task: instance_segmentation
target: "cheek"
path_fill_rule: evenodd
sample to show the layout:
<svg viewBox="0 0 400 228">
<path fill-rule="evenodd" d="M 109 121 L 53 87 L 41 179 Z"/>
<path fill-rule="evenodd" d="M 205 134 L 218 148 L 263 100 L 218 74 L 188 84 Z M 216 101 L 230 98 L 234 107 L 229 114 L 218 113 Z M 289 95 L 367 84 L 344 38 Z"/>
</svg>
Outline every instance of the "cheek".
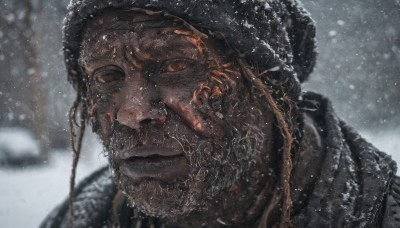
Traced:
<svg viewBox="0 0 400 228">
<path fill-rule="evenodd" d="M 168 93 L 163 96 L 163 100 L 167 107 L 179 116 L 180 116 L 185 123 L 193 130 L 205 136 L 209 136 L 209 132 L 207 130 L 207 125 L 203 116 L 196 107 L 191 100 L 191 92 L 181 92 L 168 95 Z"/>
<path fill-rule="evenodd" d="M 210 72 L 208 77 L 204 82 L 200 82 L 194 89 L 185 91 L 181 90 L 171 90 L 166 89 L 163 94 L 164 102 L 169 108 L 180 116 L 189 127 L 201 135 L 210 138 L 221 139 L 225 137 L 232 131 L 229 127 L 229 125 L 225 120 L 221 108 L 221 103 L 223 100 L 227 100 L 228 95 L 235 93 L 239 83 L 240 77 L 231 72 L 221 71 L 214 70 Z"/>
<path fill-rule="evenodd" d="M 90 99 L 90 103 L 89 112 L 91 122 L 94 133 L 95 131 L 105 143 L 112 135 L 112 130 L 114 126 L 115 121 L 116 113 L 118 109 L 118 100 L 115 96 L 107 99 L 106 101 L 102 100 L 94 100 Z"/>
<path fill-rule="evenodd" d="M 106 113 L 102 113 L 98 114 L 98 120 L 99 128 L 97 132 L 99 133 L 102 139 L 102 140 L 106 142 L 112 135 L 112 131 L 114 123 L 114 119 L 115 120 L 113 112 L 108 112 Z"/>
<path fill-rule="evenodd" d="M 207 81 L 200 83 L 197 88 L 193 91 L 192 102 L 200 109 L 212 109 L 217 112 L 216 107 L 209 106 L 214 103 L 219 103 L 213 101 L 218 101 L 230 94 L 235 93 L 238 88 L 243 84 L 241 81 L 241 76 L 239 72 L 231 69 L 226 68 L 223 68 L 210 71 L 208 77 Z"/>
</svg>

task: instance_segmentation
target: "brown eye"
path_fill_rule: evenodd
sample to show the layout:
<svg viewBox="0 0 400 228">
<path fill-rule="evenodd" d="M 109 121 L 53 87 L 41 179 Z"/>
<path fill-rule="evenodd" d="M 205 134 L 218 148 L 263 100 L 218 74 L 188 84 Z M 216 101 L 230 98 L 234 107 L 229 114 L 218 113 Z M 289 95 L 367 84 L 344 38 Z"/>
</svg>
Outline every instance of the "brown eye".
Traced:
<svg viewBox="0 0 400 228">
<path fill-rule="evenodd" d="M 96 82 L 103 84 L 109 83 L 122 80 L 124 77 L 124 73 L 122 69 L 116 66 L 112 65 L 110 66 L 108 66 L 102 67 L 96 70 L 95 71 L 93 75 Z"/>
<path fill-rule="evenodd" d="M 163 65 L 162 72 L 167 73 L 174 73 L 179 72 L 185 70 L 191 66 L 192 64 L 192 62 L 188 60 L 184 59 L 186 60 L 179 59 L 181 60 L 177 60 L 169 61 Z"/>
</svg>

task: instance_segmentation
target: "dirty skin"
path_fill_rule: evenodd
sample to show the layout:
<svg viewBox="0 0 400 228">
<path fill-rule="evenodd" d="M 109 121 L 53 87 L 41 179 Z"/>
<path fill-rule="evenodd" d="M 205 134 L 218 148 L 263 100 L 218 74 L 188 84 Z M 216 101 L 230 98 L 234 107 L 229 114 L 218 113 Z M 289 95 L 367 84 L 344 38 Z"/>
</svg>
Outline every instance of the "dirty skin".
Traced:
<svg viewBox="0 0 400 228">
<path fill-rule="evenodd" d="M 272 192 L 276 182 L 276 158 L 273 152 L 273 116 L 261 98 L 248 83 L 235 59 L 236 55 L 222 42 L 205 35 L 175 18 L 165 18 L 161 14 L 149 15 L 143 12 L 133 11 L 115 12 L 110 10 L 95 17 L 85 28 L 80 61 L 87 78 L 87 89 L 90 119 L 93 129 L 101 138 L 118 182 L 131 205 L 148 215 L 160 217 L 171 225 L 188 226 L 209 226 L 237 224 L 245 225 L 259 216 L 268 199 L 268 191 Z M 123 167 L 127 157 L 151 171 L 143 173 Z M 173 155 L 175 160 L 171 159 L 163 163 L 158 161 Z M 177 159 L 177 168 L 172 169 L 169 164 Z"/>
</svg>

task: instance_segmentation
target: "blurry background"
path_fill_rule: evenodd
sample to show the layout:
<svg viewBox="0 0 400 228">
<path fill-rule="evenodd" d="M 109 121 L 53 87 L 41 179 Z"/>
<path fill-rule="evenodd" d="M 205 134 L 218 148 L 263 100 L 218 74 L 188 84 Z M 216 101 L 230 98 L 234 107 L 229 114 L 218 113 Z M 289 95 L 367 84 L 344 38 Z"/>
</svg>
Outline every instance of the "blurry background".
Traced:
<svg viewBox="0 0 400 228">
<path fill-rule="evenodd" d="M 70 166 L 69 137 L 67 119 L 67 112 L 76 94 L 67 82 L 61 47 L 61 30 L 63 18 L 66 12 L 67 0 L 0 0 L 0 201 L 0 227 L 36 227 L 45 215 L 67 195 Z M 303 89 L 317 91 L 331 98 L 338 115 L 358 130 L 370 141 L 380 149 L 389 153 L 400 162 L 400 63 L 400 0 L 355 0 L 351 1 L 339 0 L 303 0 L 303 4 L 310 12 L 317 24 L 317 36 L 319 51 L 317 66 L 309 81 L 303 85 Z M 106 161 L 101 153 L 101 147 L 93 136 L 89 134 L 86 139 L 82 160 L 79 167 L 78 180 Z"/>
</svg>

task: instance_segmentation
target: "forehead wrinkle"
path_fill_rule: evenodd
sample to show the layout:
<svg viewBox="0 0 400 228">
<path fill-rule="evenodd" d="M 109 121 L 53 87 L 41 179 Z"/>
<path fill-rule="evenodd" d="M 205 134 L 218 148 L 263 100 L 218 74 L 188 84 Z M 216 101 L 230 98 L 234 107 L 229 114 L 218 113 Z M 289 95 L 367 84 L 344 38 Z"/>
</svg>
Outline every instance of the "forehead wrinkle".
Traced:
<svg viewBox="0 0 400 228">
<path fill-rule="evenodd" d="M 119 36 L 117 33 L 106 33 L 108 32 L 103 30 L 99 31 L 88 29 L 85 34 L 82 44 L 82 47 L 87 47 L 81 49 L 81 57 L 87 62 L 91 62 L 101 60 L 111 60 L 116 52 L 120 51 L 120 46 L 121 42 L 118 42 L 118 39 L 114 39 Z"/>
<path fill-rule="evenodd" d="M 124 50 L 123 50 L 126 54 L 126 55 L 130 57 L 129 59 L 133 60 L 137 59 L 140 62 L 148 60 L 151 58 L 151 55 L 150 55 L 144 51 L 143 51 L 141 47 L 139 34 L 137 32 L 133 32 L 126 36 L 124 48 Z M 129 36 L 133 34 L 135 36 L 132 38 Z"/>
<path fill-rule="evenodd" d="M 142 49 L 147 52 L 152 53 L 156 56 L 162 56 L 170 54 L 174 56 L 184 55 L 199 54 L 193 50 L 197 50 L 195 46 L 186 39 L 187 35 L 176 34 L 172 32 L 174 30 L 171 30 L 166 33 L 161 34 L 163 35 L 154 36 L 158 38 L 153 39 L 149 39 L 143 36 L 140 41 Z"/>
<path fill-rule="evenodd" d="M 123 54 L 125 60 L 130 63 L 137 69 L 142 69 L 143 67 L 142 60 L 141 62 L 138 58 L 138 55 L 134 54 L 137 52 L 130 49 L 128 45 L 124 45 L 122 50 Z"/>
<path fill-rule="evenodd" d="M 142 46 L 146 49 L 150 49 L 153 47 L 157 47 L 161 46 L 178 41 L 178 43 L 182 43 L 182 41 L 185 41 L 182 35 L 179 35 L 172 32 L 177 28 L 173 28 L 169 27 L 170 28 L 165 28 L 161 30 L 155 31 L 156 30 L 150 31 L 149 29 L 146 35 L 146 36 L 141 37 L 140 41 Z M 153 39 L 148 39 L 149 33 L 151 33 L 150 35 Z"/>
<path fill-rule="evenodd" d="M 195 50 L 194 46 L 184 38 L 185 36 L 174 34 L 166 34 L 158 35 L 158 30 L 142 32 L 132 31 L 124 35 L 124 43 L 122 48 L 126 59 L 133 64 L 136 68 L 141 68 L 143 62 L 147 61 L 151 59 L 156 60 L 161 58 L 170 57 L 180 57 L 178 56 L 192 57 L 194 53 L 190 49 Z"/>
<path fill-rule="evenodd" d="M 192 42 L 188 41 L 188 37 L 195 39 L 200 38 L 196 33 L 182 24 L 178 25 L 159 28 L 151 22 L 144 27 L 132 27 L 128 30 L 121 30 L 120 28 L 104 29 L 105 24 L 98 26 L 88 27 L 85 34 L 85 41 L 93 51 L 85 52 L 85 62 L 104 60 L 111 60 L 113 57 L 113 49 L 117 48 L 119 52 L 126 61 L 131 62 L 134 67 L 138 68 L 142 68 L 144 62 L 151 59 L 160 60 L 167 58 L 180 57 L 194 58 L 200 57 L 196 45 Z M 107 35 L 107 39 L 103 40 L 103 35 Z M 183 33 L 176 33 L 177 30 L 183 31 Z"/>
</svg>

